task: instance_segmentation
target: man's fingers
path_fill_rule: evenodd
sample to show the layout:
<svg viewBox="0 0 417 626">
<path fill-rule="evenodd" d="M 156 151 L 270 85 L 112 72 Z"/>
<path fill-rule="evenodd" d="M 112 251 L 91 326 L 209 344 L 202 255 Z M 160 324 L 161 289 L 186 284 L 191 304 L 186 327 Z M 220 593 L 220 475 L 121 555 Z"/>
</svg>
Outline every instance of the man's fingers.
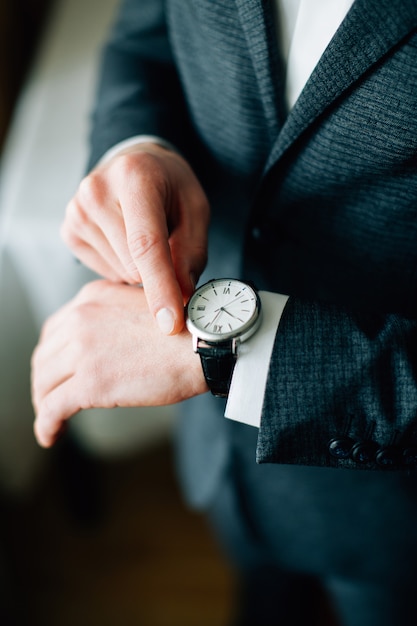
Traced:
<svg viewBox="0 0 417 626">
<path fill-rule="evenodd" d="M 200 217 L 174 230 L 170 237 L 169 241 L 173 263 L 176 275 L 181 288 L 184 304 L 188 301 L 194 291 L 197 281 L 204 269 L 207 262 L 207 246 L 208 218 Z"/>
<path fill-rule="evenodd" d="M 184 304 L 188 301 L 194 290 L 196 283 L 207 263 L 208 245 L 208 234 L 210 215 L 210 209 L 208 200 L 200 184 L 193 174 L 190 174 L 186 190 L 179 190 L 177 200 L 177 217 L 175 226 L 171 231 L 169 240 L 174 267 L 183 294 Z"/>
<path fill-rule="evenodd" d="M 66 218 L 62 231 L 63 239 L 80 260 L 96 272 L 110 279 L 142 284 L 150 311 L 164 334 L 177 334 L 184 326 L 184 307 L 205 264 L 207 255 L 208 203 L 203 190 L 189 166 L 179 155 L 151 145 L 144 148 L 120 154 L 104 166 L 100 166 L 83 180 L 75 198 L 68 205 Z"/>
<path fill-rule="evenodd" d="M 55 443 L 62 433 L 66 426 L 67 420 L 78 412 L 82 408 L 75 398 L 77 398 L 77 394 L 73 388 L 73 377 L 52 390 L 40 404 L 34 424 L 34 430 L 35 436 L 40 446 L 47 448 L 51 447 Z"/>
<path fill-rule="evenodd" d="M 35 409 L 37 411 L 43 400 L 52 390 L 70 378 L 73 374 L 69 352 L 70 348 L 68 344 L 60 350 L 56 342 L 50 340 L 35 349 L 32 359 L 32 396 Z M 50 367 L 50 363 L 54 363 L 54 368 Z"/>
<path fill-rule="evenodd" d="M 125 185 L 120 195 L 120 199 L 126 230 L 127 241 L 130 253 L 140 275 L 150 310 L 164 334 L 175 334 L 183 328 L 184 319 L 183 306 L 193 291 L 195 283 L 205 265 L 207 256 L 207 236 L 209 216 L 209 205 L 203 190 L 189 167 L 178 155 L 171 155 L 163 161 L 153 155 L 144 153 L 140 155 L 128 155 L 124 161 L 126 180 L 133 183 Z M 131 167 L 136 173 L 136 178 L 129 174 Z"/>
<path fill-rule="evenodd" d="M 81 183 L 77 196 L 67 204 L 65 220 L 61 228 L 61 236 L 64 242 L 85 265 L 99 274 L 113 280 L 121 280 L 128 283 L 141 282 L 127 246 L 125 226 L 120 206 L 109 198 L 105 198 L 105 204 L 100 204 L 101 195 L 95 194 L 88 186 L 93 187 L 93 183 L 88 182 L 92 176 L 90 176 Z M 83 208 L 88 206 L 88 211 Z"/>
<path fill-rule="evenodd" d="M 136 260 L 139 269 L 146 298 L 151 313 L 155 318 L 162 332 L 168 335 L 180 332 L 184 324 L 183 299 L 181 291 L 173 265 L 169 244 L 167 239 L 155 237 L 151 239 L 149 233 L 145 236 L 136 233 L 136 238 L 132 237 L 133 244 L 132 255 Z"/>
<path fill-rule="evenodd" d="M 135 279 L 126 270 L 116 255 L 110 255 L 98 253 L 96 248 L 88 244 L 83 241 L 79 240 L 76 246 L 70 247 L 76 255 L 77 260 L 94 272 L 98 275 L 115 282 L 123 282 L 129 284 L 141 283 L 140 277 L 135 271 Z M 108 246 L 102 245 L 101 250 Z M 65 243 L 67 242 L 63 236 Z"/>
<path fill-rule="evenodd" d="M 169 242 L 169 234 L 167 222 L 167 204 L 170 200 L 163 185 L 157 185 L 153 176 L 151 185 L 148 181 L 143 181 L 139 188 L 126 188 L 123 192 L 120 199 L 122 205 L 126 229 L 127 242 L 131 257 L 140 276 L 150 310 L 164 334 L 176 334 L 183 328 L 184 320 L 182 295 L 173 264 Z"/>
</svg>

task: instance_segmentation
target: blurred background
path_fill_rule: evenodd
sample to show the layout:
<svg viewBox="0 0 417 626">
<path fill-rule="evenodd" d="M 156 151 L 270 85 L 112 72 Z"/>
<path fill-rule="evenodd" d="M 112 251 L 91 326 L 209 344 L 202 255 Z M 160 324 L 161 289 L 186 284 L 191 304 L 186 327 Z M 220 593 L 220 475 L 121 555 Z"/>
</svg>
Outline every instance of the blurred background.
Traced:
<svg viewBox="0 0 417 626">
<path fill-rule="evenodd" d="M 87 156 L 88 121 L 94 92 L 99 51 L 119 0 L 0 0 L 0 577 L 0 625 L 5 626 L 96 626 L 138 626 L 223 626 L 230 622 L 233 575 L 210 534 L 203 518 L 185 507 L 177 486 L 173 467 L 172 430 L 178 408 L 93 411 L 75 417 L 68 436 L 52 451 L 38 449 L 32 434 L 33 415 L 30 401 L 29 360 L 44 318 L 75 294 L 92 275 L 75 261 L 59 241 L 59 230 L 65 206 L 82 176 Z"/>
</svg>

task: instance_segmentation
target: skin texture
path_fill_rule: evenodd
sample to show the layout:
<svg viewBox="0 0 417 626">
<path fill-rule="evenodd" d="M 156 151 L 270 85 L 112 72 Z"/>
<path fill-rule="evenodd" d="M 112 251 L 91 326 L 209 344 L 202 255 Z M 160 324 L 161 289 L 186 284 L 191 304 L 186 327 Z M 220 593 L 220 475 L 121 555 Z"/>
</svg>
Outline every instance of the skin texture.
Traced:
<svg viewBox="0 0 417 626">
<path fill-rule="evenodd" d="M 209 208 L 206 196 L 190 167 L 180 155 L 153 144 L 147 143 L 131 147 L 96 167 L 81 183 L 77 192 L 68 205 L 61 233 L 64 241 L 77 258 L 107 280 L 93 282 L 85 286 L 76 297 L 46 321 L 32 359 L 32 395 L 36 418 L 34 428 L 40 446 L 51 447 L 64 429 L 68 419 L 82 409 L 139 406 L 154 406 L 175 403 L 207 390 L 199 358 L 192 350 L 191 336 L 184 326 L 184 308 L 206 263 Z"/>
<path fill-rule="evenodd" d="M 81 183 L 77 192 L 68 205 L 61 233 L 63 240 L 77 258 L 100 275 L 111 280 L 143 285 L 151 314 L 156 318 L 164 334 L 177 334 L 184 326 L 183 305 L 187 302 L 206 263 L 207 255 L 207 234 L 209 219 L 209 205 L 203 190 L 187 162 L 178 154 L 151 143 L 143 143 L 127 149 L 103 164 L 99 164 Z"/>
<path fill-rule="evenodd" d="M 173 336 L 163 335 L 151 317 L 143 288 L 100 279 L 88 284 L 69 302 L 47 320 L 32 358 L 32 381 L 33 399 L 36 415 L 34 430 L 39 444 L 44 447 L 52 446 L 65 428 L 68 419 L 81 409 L 160 405 L 171 404 L 207 391 L 199 357 L 192 351 L 191 334 L 185 329 Z"/>
</svg>

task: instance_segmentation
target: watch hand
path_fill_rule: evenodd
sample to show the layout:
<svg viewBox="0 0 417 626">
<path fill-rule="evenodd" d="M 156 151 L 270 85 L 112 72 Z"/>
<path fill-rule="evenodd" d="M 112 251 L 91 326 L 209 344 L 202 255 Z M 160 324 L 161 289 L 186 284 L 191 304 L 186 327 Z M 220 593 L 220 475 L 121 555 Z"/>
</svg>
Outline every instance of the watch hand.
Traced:
<svg viewBox="0 0 417 626">
<path fill-rule="evenodd" d="M 215 322 L 220 316 L 223 311 L 223 308 L 221 308 L 216 311 L 218 311 L 213 320 L 206 325 L 208 326 L 213 325 Z"/>
<path fill-rule="evenodd" d="M 222 308 L 224 309 L 224 308 L 229 306 L 235 302 L 239 300 L 244 296 L 248 294 L 242 293 L 237 297 L 235 298 L 219 309 L 216 309 L 215 312 L 220 310 Z"/>
<path fill-rule="evenodd" d="M 242 323 L 243 323 L 243 320 L 242 320 L 236 316 L 232 314 L 228 311 L 227 310 L 226 308 L 222 307 L 222 310 L 230 316 L 235 319 L 236 319 Z"/>
</svg>

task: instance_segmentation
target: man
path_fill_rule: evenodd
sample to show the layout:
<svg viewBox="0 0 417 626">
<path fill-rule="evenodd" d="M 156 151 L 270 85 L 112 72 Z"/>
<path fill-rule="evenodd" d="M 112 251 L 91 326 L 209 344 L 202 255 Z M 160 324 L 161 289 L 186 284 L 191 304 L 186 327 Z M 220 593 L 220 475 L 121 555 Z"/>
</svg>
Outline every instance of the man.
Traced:
<svg viewBox="0 0 417 626">
<path fill-rule="evenodd" d="M 91 172 L 68 207 L 62 236 L 78 258 L 108 279 L 87 286 L 46 324 L 34 357 L 35 432 L 41 445 L 51 446 L 69 417 L 81 408 L 160 404 L 188 399 L 179 433 L 179 468 L 191 502 L 206 509 L 241 572 L 245 591 L 241 624 L 305 623 L 313 618 L 309 607 L 294 600 L 292 589 L 314 589 L 317 581 L 331 596 L 344 626 L 414 624 L 413 583 L 417 561 L 415 465 L 417 461 L 416 313 L 417 147 L 417 7 L 413 0 L 384 0 L 273 2 L 257 0 L 125 0 L 105 54 L 92 137 Z M 224 403 L 203 393 L 209 388 L 184 323 L 183 309 L 206 262 L 208 238 L 208 277 L 242 275 L 255 281 L 259 288 L 290 296 L 280 319 L 283 302 L 262 297 L 269 327 L 279 325 L 263 379 L 255 385 L 244 385 L 243 355 L 238 357 L 227 410 L 234 421 L 223 419 Z M 243 351 L 255 373 L 265 361 L 256 333 Z M 259 423 L 259 429 L 239 422 Z M 208 204 L 212 221 L 208 232 Z"/>
</svg>

